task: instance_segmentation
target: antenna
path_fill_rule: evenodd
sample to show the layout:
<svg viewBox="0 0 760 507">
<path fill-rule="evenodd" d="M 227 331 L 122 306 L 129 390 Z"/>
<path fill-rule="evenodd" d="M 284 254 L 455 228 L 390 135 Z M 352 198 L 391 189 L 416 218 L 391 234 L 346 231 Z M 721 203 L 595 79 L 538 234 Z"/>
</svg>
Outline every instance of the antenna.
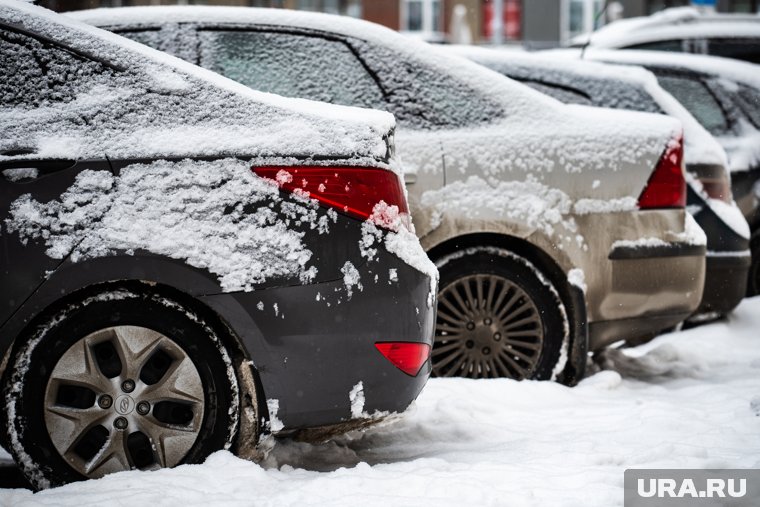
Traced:
<svg viewBox="0 0 760 507">
<path fill-rule="evenodd" d="M 591 38 L 600 19 L 606 12 L 609 6 L 610 0 L 605 0 L 604 6 L 596 15 L 594 21 L 594 26 L 591 28 L 594 28 L 587 38 L 582 47 L 581 51 L 580 60 L 584 59 L 586 49 L 590 44 Z"/>
</svg>

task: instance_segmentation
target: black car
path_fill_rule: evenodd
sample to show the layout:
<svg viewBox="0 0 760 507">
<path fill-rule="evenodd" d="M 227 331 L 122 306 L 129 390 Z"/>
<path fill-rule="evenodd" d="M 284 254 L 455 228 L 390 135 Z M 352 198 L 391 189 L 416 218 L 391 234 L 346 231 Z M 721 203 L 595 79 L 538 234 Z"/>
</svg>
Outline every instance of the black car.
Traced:
<svg viewBox="0 0 760 507">
<path fill-rule="evenodd" d="M 703 297 L 693 319 L 698 320 L 725 314 L 734 309 L 743 298 L 750 265 L 749 241 L 747 224 L 732 197 L 726 157 L 723 149 L 678 103 L 658 86 L 656 78 L 642 69 L 610 66 L 596 62 L 559 60 L 544 56 L 534 56 L 527 54 L 513 54 L 479 48 L 460 47 L 452 50 L 491 69 L 566 103 L 674 115 L 684 123 L 686 171 L 693 177 L 687 188 L 687 207 L 707 236 L 706 276 Z"/>
<path fill-rule="evenodd" d="M 41 488 L 128 469 L 149 469 L 199 462 L 219 448 L 249 454 L 262 432 L 317 434 L 350 429 L 403 410 L 415 399 L 429 376 L 437 274 L 411 229 L 403 186 L 393 155 L 393 117 L 385 113 L 294 100 L 263 94 L 133 42 L 24 3 L 1 0 L 0 5 L 0 279 L 0 369 L 2 373 L 2 439 L 33 486 Z"/>
</svg>

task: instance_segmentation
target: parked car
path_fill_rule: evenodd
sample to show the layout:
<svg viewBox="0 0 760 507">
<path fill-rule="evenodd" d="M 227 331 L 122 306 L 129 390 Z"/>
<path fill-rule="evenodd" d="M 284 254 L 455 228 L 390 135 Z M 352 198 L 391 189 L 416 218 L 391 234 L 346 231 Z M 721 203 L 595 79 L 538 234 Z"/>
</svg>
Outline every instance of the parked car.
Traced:
<svg viewBox="0 0 760 507">
<path fill-rule="evenodd" d="M 684 126 L 685 162 L 690 177 L 687 196 L 687 208 L 707 235 L 707 253 L 705 289 L 701 303 L 691 320 L 701 320 L 728 313 L 737 306 L 746 293 L 745 287 L 751 260 L 749 245 L 750 230 L 747 222 L 732 197 L 727 157 L 723 148 L 676 99 L 658 85 L 657 78 L 651 73 L 639 67 L 606 64 L 588 61 L 571 61 L 553 58 L 548 54 L 512 54 L 490 49 L 467 46 L 451 46 L 452 51 L 566 103 L 667 114 L 679 119 Z"/>
<path fill-rule="evenodd" d="M 558 379 L 571 384 L 582 377 L 588 351 L 628 337 L 645 335 L 678 323 L 695 310 L 701 298 L 704 279 L 704 234 L 684 209 L 685 197 L 678 121 L 661 116 L 567 106 L 478 65 L 374 24 L 342 17 L 277 9 L 201 7 L 152 7 L 83 11 L 70 15 L 182 57 L 259 90 L 344 104 L 370 106 L 392 112 L 398 121 L 397 148 L 406 168 L 410 204 L 418 237 L 441 273 L 432 374 L 446 376 Z"/>
<path fill-rule="evenodd" d="M 667 9 L 645 17 L 636 17 L 618 20 L 607 25 L 594 32 L 576 37 L 572 42 L 573 47 L 588 46 L 601 49 L 632 49 L 705 54 L 732 58 L 760 64 L 760 14 L 732 14 L 704 12 L 692 7 L 681 7 Z"/>
<path fill-rule="evenodd" d="M 0 346 L 4 440 L 26 478 L 38 489 L 128 469 L 150 469 L 199 462 L 218 449 L 250 453 L 263 429 L 281 433 L 345 431 L 406 408 L 417 396 L 429 376 L 437 274 L 410 228 L 403 185 L 393 153 L 394 119 L 386 113 L 286 99 L 254 91 L 215 74 L 123 38 L 22 2 L 0 0 L 0 212 L 2 255 L 0 259 Z"/>
<path fill-rule="evenodd" d="M 703 126 L 722 144 L 729 158 L 733 197 L 750 225 L 752 262 L 748 279 L 748 295 L 760 294 L 760 202 L 757 197 L 757 188 L 760 184 L 760 66 L 723 58 L 695 55 L 683 55 L 651 51 L 587 51 L 585 58 L 614 63 L 631 64 L 643 66 L 655 74 L 660 85 L 682 103 Z"/>
</svg>

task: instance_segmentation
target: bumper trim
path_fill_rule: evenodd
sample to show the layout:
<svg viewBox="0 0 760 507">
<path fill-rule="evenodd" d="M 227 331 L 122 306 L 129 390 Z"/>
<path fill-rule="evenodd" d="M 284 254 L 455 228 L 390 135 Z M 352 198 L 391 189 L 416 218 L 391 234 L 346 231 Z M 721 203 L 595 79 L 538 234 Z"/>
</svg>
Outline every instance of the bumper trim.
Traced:
<svg viewBox="0 0 760 507">
<path fill-rule="evenodd" d="M 609 260 L 626 260 L 675 257 L 706 256 L 706 246 L 681 243 L 669 243 L 669 244 L 650 246 L 621 246 L 613 247 L 608 256 Z"/>
</svg>

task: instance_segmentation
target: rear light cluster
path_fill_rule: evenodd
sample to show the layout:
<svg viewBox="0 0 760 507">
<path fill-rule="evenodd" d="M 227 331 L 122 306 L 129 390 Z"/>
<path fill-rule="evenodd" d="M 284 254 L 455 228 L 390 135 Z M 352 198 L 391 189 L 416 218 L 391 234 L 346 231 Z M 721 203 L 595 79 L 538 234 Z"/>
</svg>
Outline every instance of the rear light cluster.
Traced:
<svg viewBox="0 0 760 507">
<path fill-rule="evenodd" d="M 296 167 L 256 167 L 252 169 L 258 176 L 274 180 L 282 190 L 315 199 L 323 205 L 361 220 L 371 220 L 377 225 L 396 232 L 401 225 L 411 231 L 408 206 L 400 178 L 394 173 L 386 169 L 362 167 L 337 167 L 300 166 Z"/>
<path fill-rule="evenodd" d="M 660 159 L 645 188 L 639 198 L 638 204 L 640 209 L 684 208 L 686 203 L 686 182 L 684 176 L 683 142 L 681 135 L 677 138 L 671 141 Z"/>
<path fill-rule="evenodd" d="M 417 376 L 425 363 L 429 358 L 431 349 L 430 345 L 424 343 L 406 342 L 382 342 L 374 344 L 381 354 L 400 370 L 411 376 Z"/>
</svg>

